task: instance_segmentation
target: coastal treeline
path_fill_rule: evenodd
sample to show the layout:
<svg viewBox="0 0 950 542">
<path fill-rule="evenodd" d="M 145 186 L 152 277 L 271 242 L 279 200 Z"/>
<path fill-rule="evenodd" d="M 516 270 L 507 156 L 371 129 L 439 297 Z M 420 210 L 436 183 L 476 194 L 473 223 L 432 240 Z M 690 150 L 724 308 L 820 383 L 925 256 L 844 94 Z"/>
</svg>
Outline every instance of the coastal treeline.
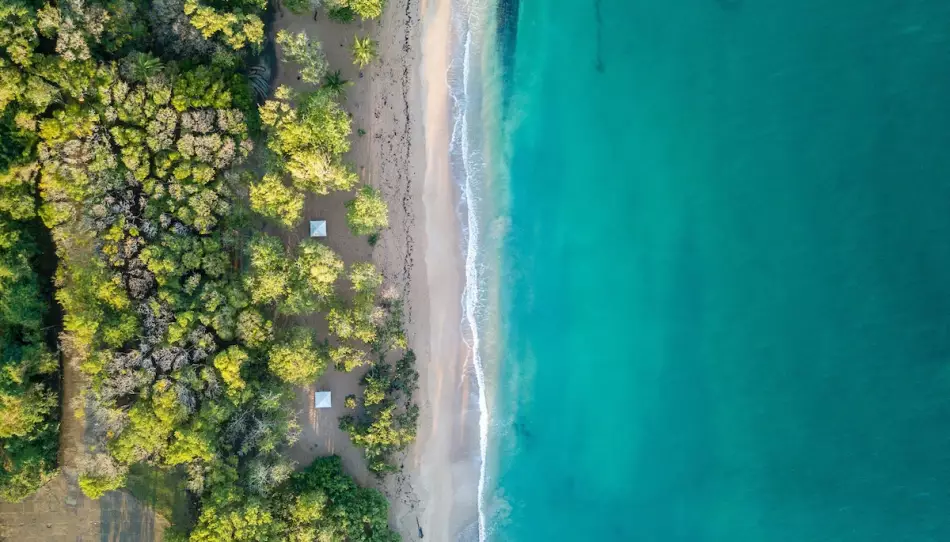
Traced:
<svg viewBox="0 0 950 542">
<path fill-rule="evenodd" d="M 328 246 L 311 240 L 293 244 L 259 226 L 264 222 L 288 229 L 300 223 L 304 195 L 355 189 L 360 179 L 342 157 L 349 150 L 350 119 L 340 104 L 344 80 L 330 76 L 320 47 L 305 36 L 277 36 L 309 81 L 328 83 L 304 94 L 282 87 L 269 93 L 264 0 L 205 2 L 193 0 L 66 0 L 56 3 L 22 0 L 0 5 L 0 337 L 4 370 L 0 379 L 0 438 L 4 444 L 0 497 L 20 500 L 55 474 L 58 411 L 56 333 L 64 361 L 79 367 L 86 380 L 75 412 L 84 418 L 87 446 L 80 460 L 79 486 L 91 499 L 125 486 L 132 466 L 182 473 L 197 505 L 194 525 L 177 525 L 169 536 L 194 540 L 390 540 L 398 538 L 386 525 L 387 503 L 377 491 L 356 487 L 334 459 L 321 459 L 298 474 L 285 452 L 300 435 L 293 404 L 295 386 L 312 383 L 330 366 L 345 372 L 368 366 L 365 395 L 353 417 L 340 422 L 366 451 L 373 471 L 386 472 L 389 453 L 405 446 L 414 434 L 415 410 L 409 402 L 417 377 L 403 337 L 399 297 L 382 289 L 383 277 L 370 263 L 345 264 Z M 372 236 L 388 224 L 379 193 L 363 187 L 347 208 L 352 232 Z M 352 0 L 329 6 L 362 17 L 378 17 L 381 2 Z M 330 334 L 320 337 L 294 317 L 317 312 L 326 316 Z M 45 241 L 55 247 L 56 262 L 39 247 Z"/>
<path fill-rule="evenodd" d="M 37 215 L 33 136 L 17 131 L 11 114 L 5 111 L 0 120 L 0 249 L 0 392 L 0 499 L 15 502 L 21 501 L 56 474 L 58 443 L 59 398 L 58 392 L 59 357 L 55 347 L 55 318 L 49 272 L 56 263 L 43 260 L 43 249 L 48 247 L 49 239 Z"/>
</svg>

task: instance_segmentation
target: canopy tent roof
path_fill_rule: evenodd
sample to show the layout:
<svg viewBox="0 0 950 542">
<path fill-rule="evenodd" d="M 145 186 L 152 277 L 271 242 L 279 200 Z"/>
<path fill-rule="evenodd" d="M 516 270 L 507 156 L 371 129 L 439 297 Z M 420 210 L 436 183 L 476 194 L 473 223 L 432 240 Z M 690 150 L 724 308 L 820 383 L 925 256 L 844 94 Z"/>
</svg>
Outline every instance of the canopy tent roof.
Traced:
<svg viewBox="0 0 950 542">
<path fill-rule="evenodd" d="M 314 393 L 314 404 L 315 408 L 331 408 L 331 392 L 327 391 L 318 391 Z"/>
<path fill-rule="evenodd" d="M 311 220 L 310 223 L 310 237 L 327 237 L 327 228 L 325 220 Z"/>
</svg>

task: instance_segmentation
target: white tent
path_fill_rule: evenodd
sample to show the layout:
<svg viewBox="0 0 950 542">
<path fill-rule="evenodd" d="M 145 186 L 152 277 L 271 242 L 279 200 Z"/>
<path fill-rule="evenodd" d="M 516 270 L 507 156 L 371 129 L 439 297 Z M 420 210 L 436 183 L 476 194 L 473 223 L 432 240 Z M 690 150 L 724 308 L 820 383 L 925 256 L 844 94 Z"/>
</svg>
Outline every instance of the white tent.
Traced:
<svg viewBox="0 0 950 542">
<path fill-rule="evenodd" d="M 314 393 L 314 404 L 315 408 L 331 408 L 331 392 L 327 391 L 318 391 Z"/>
<path fill-rule="evenodd" d="M 327 228 L 325 220 L 311 220 L 310 223 L 310 237 L 327 237 Z"/>
</svg>

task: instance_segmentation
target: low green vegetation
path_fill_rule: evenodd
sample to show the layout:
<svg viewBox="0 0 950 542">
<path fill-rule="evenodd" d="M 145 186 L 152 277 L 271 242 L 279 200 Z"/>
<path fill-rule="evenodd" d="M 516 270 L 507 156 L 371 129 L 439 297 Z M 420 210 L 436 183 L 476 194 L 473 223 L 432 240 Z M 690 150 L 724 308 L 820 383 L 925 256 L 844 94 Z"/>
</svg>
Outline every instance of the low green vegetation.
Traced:
<svg viewBox="0 0 950 542">
<path fill-rule="evenodd" d="M 355 35 L 351 50 L 355 64 L 361 69 L 372 62 L 377 57 L 377 42 L 368 37 L 361 38 Z"/>
<path fill-rule="evenodd" d="M 346 24 L 353 22 L 356 18 L 356 13 L 351 9 L 347 7 L 337 7 L 327 9 L 327 14 L 330 19 L 336 22 Z"/>
<path fill-rule="evenodd" d="M 341 70 L 337 70 L 333 72 L 326 74 L 321 88 L 325 91 L 329 93 L 338 100 L 345 100 L 346 97 L 345 93 L 347 87 L 352 85 L 353 83 L 343 78 L 341 74 Z"/>
<path fill-rule="evenodd" d="M 391 458 L 394 453 L 404 449 L 415 439 L 419 410 L 412 402 L 412 395 L 417 386 L 418 374 L 414 368 L 415 356 L 412 351 L 407 351 L 404 356 L 392 365 L 380 360 L 365 374 L 361 382 L 363 386 L 362 398 L 347 396 L 344 406 L 356 410 L 354 414 L 341 417 L 340 429 L 348 433 L 353 443 L 365 450 L 369 469 L 379 475 L 398 470 Z"/>
</svg>

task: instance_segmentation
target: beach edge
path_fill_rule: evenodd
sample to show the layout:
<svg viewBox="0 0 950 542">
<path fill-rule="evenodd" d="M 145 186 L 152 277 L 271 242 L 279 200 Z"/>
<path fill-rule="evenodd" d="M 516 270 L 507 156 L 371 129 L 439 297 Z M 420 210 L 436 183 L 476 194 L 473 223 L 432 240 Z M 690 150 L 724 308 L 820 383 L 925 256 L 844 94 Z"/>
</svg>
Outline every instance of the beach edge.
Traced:
<svg viewBox="0 0 950 542">
<path fill-rule="evenodd" d="M 452 45 L 451 3 L 447 0 L 395 0 L 388 8 L 380 27 L 381 55 L 387 67 L 380 72 L 403 71 L 402 88 L 392 88 L 398 77 L 382 77 L 374 90 L 375 108 L 391 103 L 400 92 L 405 93 L 406 134 L 388 145 L 375 145 L 372 176 L 381 184 L 390 209 L 391 226 L 373 255 L 386 277 L 404 286 L 408 345 L 415 351 L 420 379 L 416 396 L 420 411 L 417 441 L 407 451 L 401 470 L 383 488 L 391 502 L 391 523 L 406 541 L 418 539 L 421 534 L 433 540 L 468 540 L 477 519 L 478 466 L 471 463 L 478 455 L 478 405 L 473 399 L 474 379 L 470 373 L 471 356 L 462 335 L 462 300 L 465 278 L 460 219 L 458 214 L 459 190 L 451 176 L 449 148 L 451 133 L 449 89 L 446 77 Z M 392 162 L 401 162 L 406 159 L 394 180 Z"/>
</svg>

